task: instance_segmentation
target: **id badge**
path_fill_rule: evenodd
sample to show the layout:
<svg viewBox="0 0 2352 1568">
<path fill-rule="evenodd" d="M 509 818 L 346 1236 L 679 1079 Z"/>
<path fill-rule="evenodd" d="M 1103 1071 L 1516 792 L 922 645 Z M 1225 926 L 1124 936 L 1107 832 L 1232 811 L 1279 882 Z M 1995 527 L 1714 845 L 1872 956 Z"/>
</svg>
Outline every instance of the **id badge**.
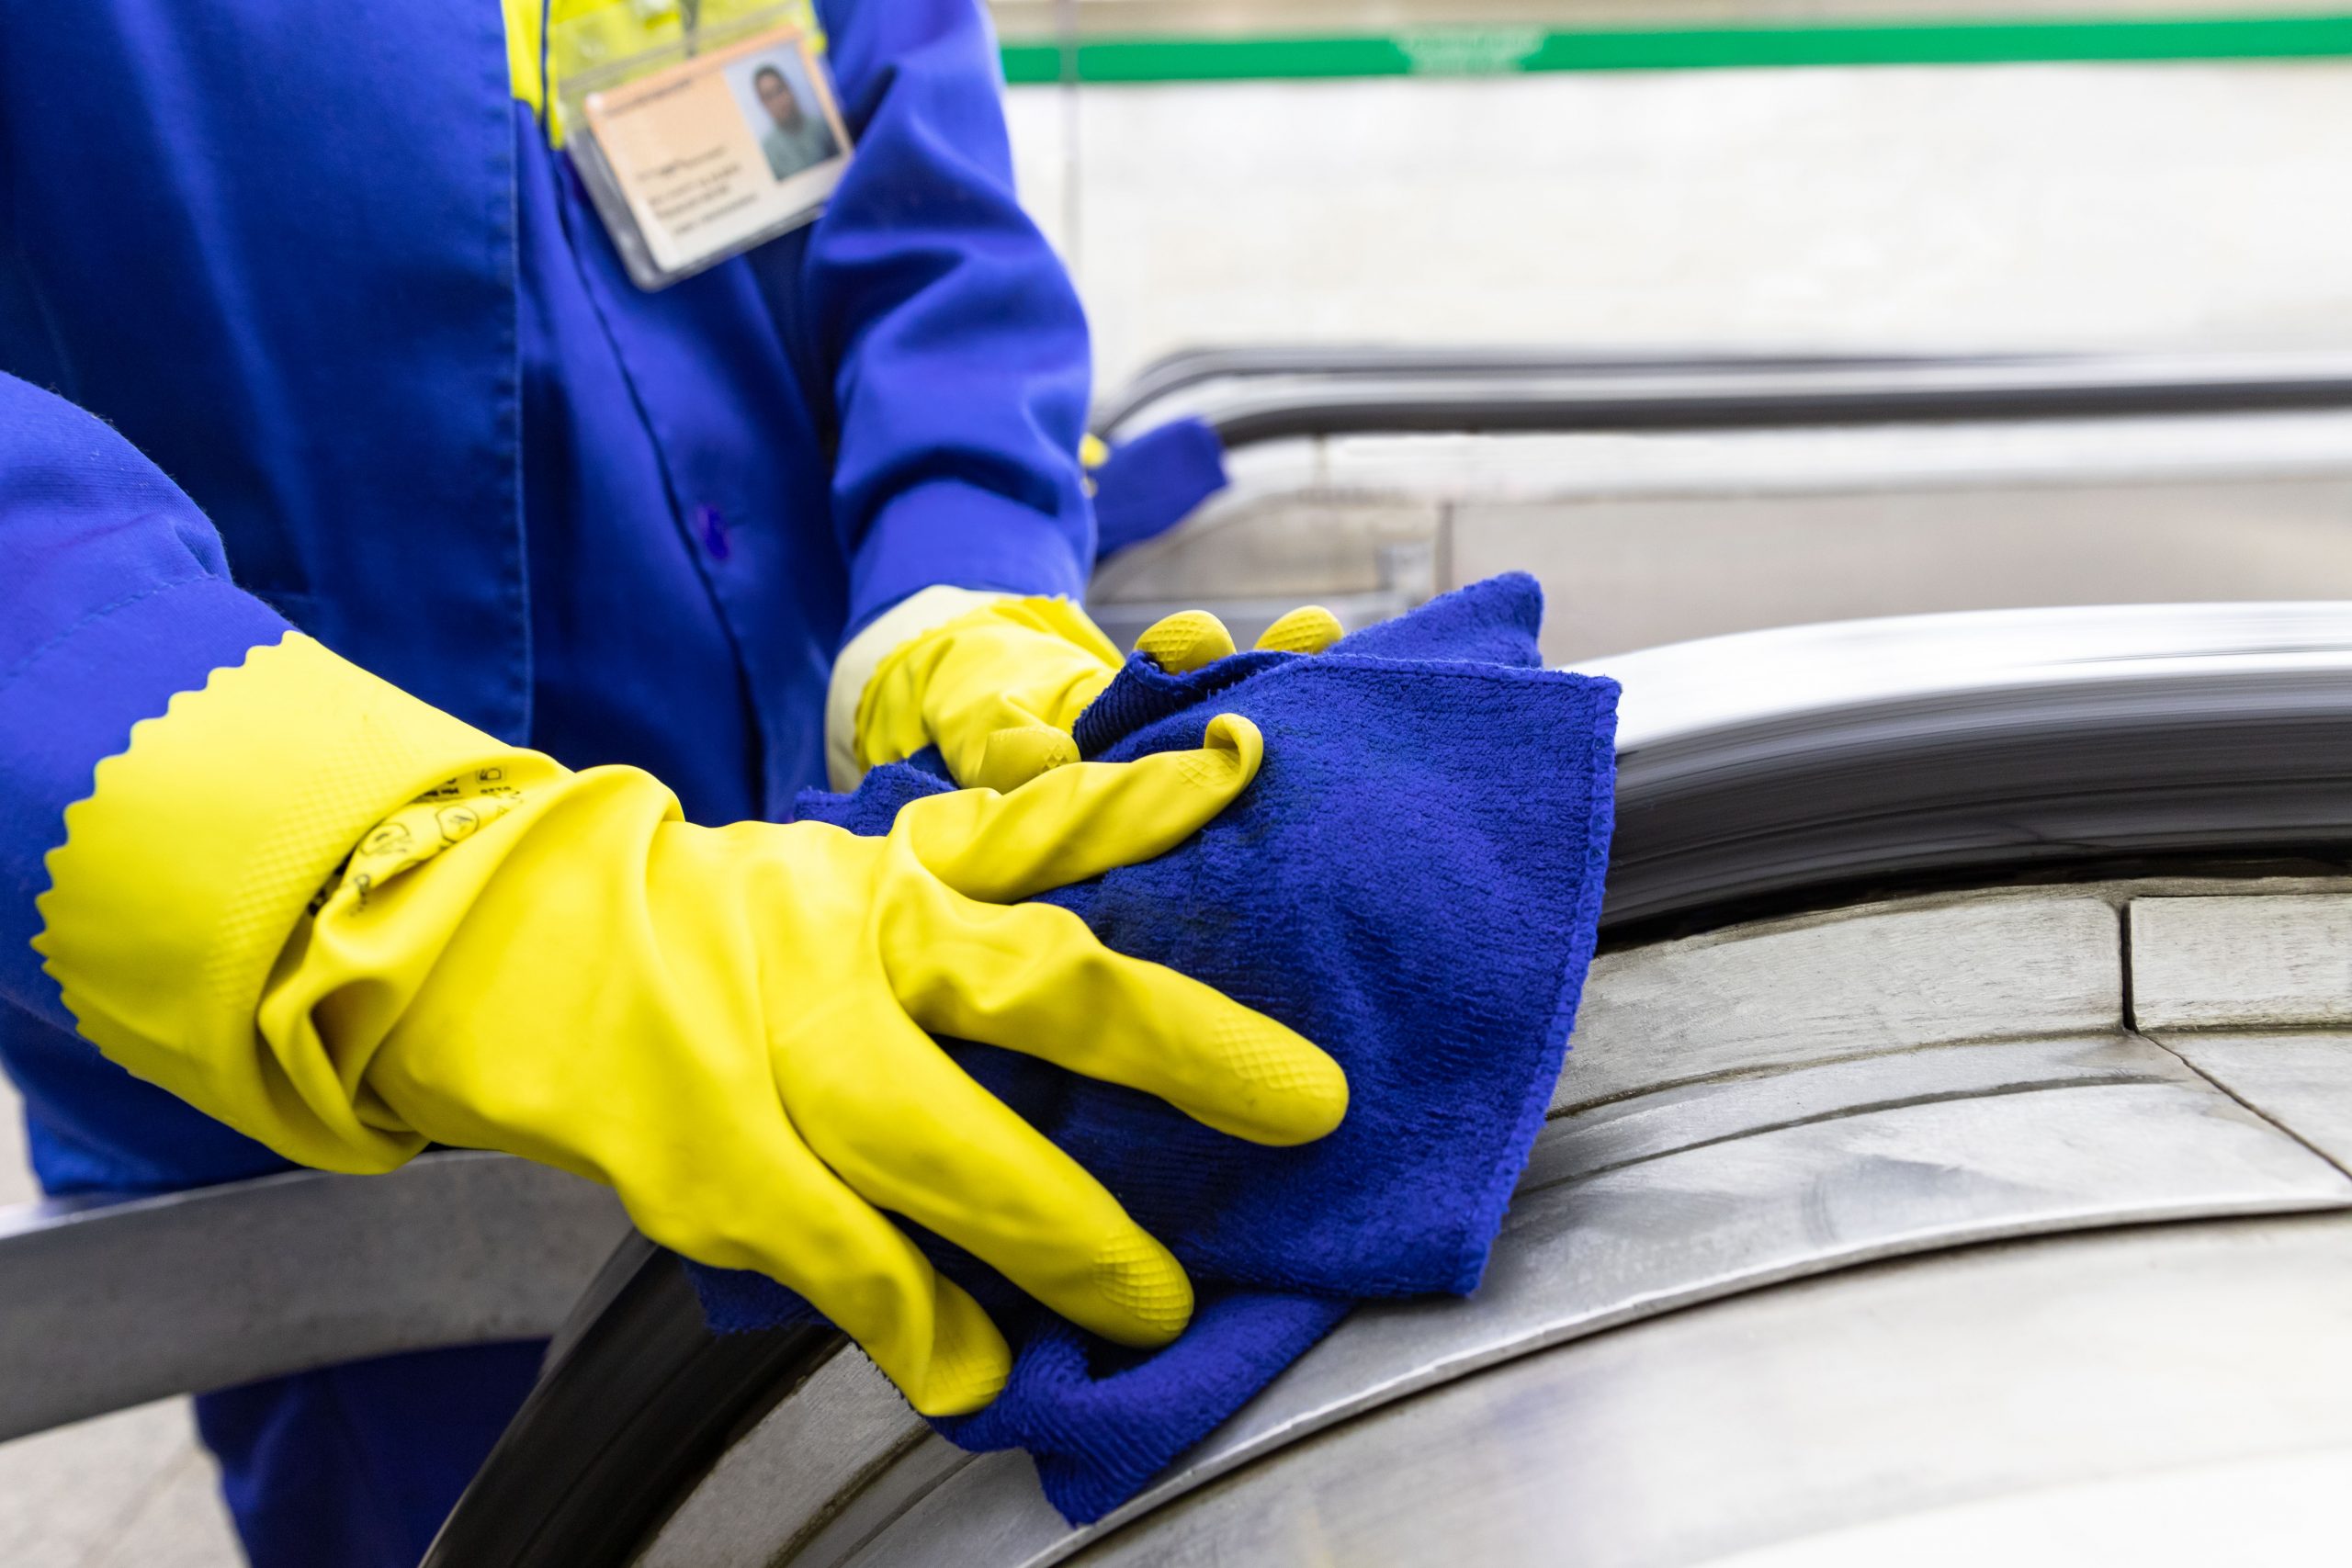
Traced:
<svg viewBox="0 0 2352 1568">
<path fill-rule="evenodd" d="M 563 79 L 560 97 L 567 149 L 634 282 L 655 291 L 816 219 L 847 168 L 854 150 L 814 36 L 786 6 L 716 28 L 693 28 L 662 48 Z"/>
</svg>

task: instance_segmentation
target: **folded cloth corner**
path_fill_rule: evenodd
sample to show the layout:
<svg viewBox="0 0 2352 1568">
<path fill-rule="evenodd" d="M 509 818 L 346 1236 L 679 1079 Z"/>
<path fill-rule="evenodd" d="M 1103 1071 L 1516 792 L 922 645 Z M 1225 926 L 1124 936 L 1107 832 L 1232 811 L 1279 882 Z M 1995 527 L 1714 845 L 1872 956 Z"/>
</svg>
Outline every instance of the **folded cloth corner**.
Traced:
<svg viewBox="0 0 2352 1568">
<path fill-rule="evenodd" d="M 1349 1072 L 1351 1108 L 1340 1128 L 1315 1145 L 1271 1150 L 1215 1133 L 1152 1098 L 989 1046 L 948 1043 L 966 1069 L 1094 1173 L 1183 1262 L 1200 1294 L 1194 1321 L 1172 1346 L 1143 1354 L 1092 1338 L 1029 1301 L 973 1258 L 925 1236 L 926 1248 L 993 1314 L 1016 1351 L 1010 1384 L 989 1408 L 933 1424 L 962 1447 L 1030 1450 L 1049 1499 L 1072 1523 L 1091 1522 L 1126 1501 L 1330 1330 L 1357 1301 L 1474 1290 L 1555 1084 L 1596 938 L 1611 823 L 1616 687 L 1610 680 L 1543 670 L 1536 642 L 1543 602 L 1533 579 L 1516 573 L 1474 585 L 1310 655 L 1246 651 L 1181 676 L 1134 659 L 1078 723 L 1080 752 L 1111 762 L 1195 745 L 1216 714 L 1240 713 L 1265 734 L 1266 761 L 1251 787 L 1215 821 L 1170 854 L 1045 897 L 1079 914 L 1111 948 L 1175 967 L 1283 1021 L 1329 1051 Z M 917 766 L 876 769 L 853 795 L 804 795 L 797 815 L 881 834 L 905 802 L 950 786 Z M 711 1325 L 725 1331 L 808 1320 L 807 1303 L 765 1278 L 689 1266 Z"/>
</svg>

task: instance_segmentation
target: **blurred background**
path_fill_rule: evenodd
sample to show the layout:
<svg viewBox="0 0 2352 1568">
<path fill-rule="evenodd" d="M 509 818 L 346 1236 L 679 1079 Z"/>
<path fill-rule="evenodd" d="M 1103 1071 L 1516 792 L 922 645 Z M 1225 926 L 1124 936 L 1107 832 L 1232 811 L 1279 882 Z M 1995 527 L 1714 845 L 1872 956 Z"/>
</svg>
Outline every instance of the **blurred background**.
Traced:
<svg viewBox="0 0 2352 1568">
<path fill-rule="evenodd" d="M 1177 602 L 1219 608 L 1240 630 L 1306 596 L 1363 622 L 1502 569 L 1534 570 L 1552 602 L 1546 652 L 1564 660 L 1759 626 L 1947 609 L 2202 599 L 2352 598 L 2352 13 L 2293 0 L 2231 12 L 2212 0 L 1000 0 L 1011 131 L 1023 197 L 1072 268 L 1094 321 L 1099 428 L 1116 442 L 1196 419 L 1222 436 L 1231 483 L 1170 528 L 1108 558 L 1094 597 L 1105 626 L 1130 633 Z M 123 1413 L 0 1448 L 0 1562 L 90 1567 L 233 1562 L 209 1471 L 178 1404 Z M 13 1112 L 0 1119 L 0 1200 L 30 1200 Z"/>
<path fill-rule="evenodd" d="M 1356 620 L 1510 567 L 1535 570 L 1553 603 L 1546 651 L 1563 660 L 1713 633 L 1830 618 L 2025 604 L 2334 596 L 2352 591 L 2344 350 L 2352 350 L 2352 211 L 2326 197 L 2352 152 L 2352 21 L 2313 5 L 2227 14 L 2165 0 L 1962 0 L 1925 12 L 1861 0 L 1564 0 L 1173 4 L 1164 0 L 1033 0 L 1001 6 L 1015 156 L 1025 197 L 1078 276 L 1094 324 L 1104 422 L 1115 434 L 1199 413 L 1226 433 L 1235 484 L 1174 535 L 1106 560 L 1095 598 L 1113 630 L 1136 629 L 1172 601 L 1207 599 L 1245 623 L 1301 594 L 1340 600 Z M 1167 396 L 1167 358 L 1210 346 L 1253 352 L 1185 366 Z"/>
<path fill-rule="evenodd" d="M 1101 385 L 1116 389 L 1159 355 L 1207 344 L 1420 344 L 1752 350 L 2284 349 L 2352 346 L 2352 213 L 2336 198 L 2352 141 L 2341 7 L 2273 3 L 2233 23 L 2212 0 L 1940 0 L 1933 6 L 1855 0 L 1008 0 L 996 7 L 1013 78 L 1009 115 L 1023 197 L 1078 275 L 1094 322 Z M 2321 58 L 2229 57 L 2309 49 Z"/>
</svg>

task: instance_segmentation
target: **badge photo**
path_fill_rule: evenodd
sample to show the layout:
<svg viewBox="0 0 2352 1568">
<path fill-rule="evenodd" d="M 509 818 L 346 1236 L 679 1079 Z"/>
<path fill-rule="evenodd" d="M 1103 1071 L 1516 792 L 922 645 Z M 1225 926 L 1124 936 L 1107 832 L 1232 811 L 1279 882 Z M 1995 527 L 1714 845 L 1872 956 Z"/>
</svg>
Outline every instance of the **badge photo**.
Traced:
<svg viewBox="0 0 2352 1568">
<path fill-rule="evenodd" d="M 848 166 L 853 144 L 827 79 L 821 54 L 807 29 L 786 24 L 607 85 L 587 87 L 579 95 L 574 160 L 637 285 L 649 290 L 662 288 L 817 218 Z"/>
</svg>

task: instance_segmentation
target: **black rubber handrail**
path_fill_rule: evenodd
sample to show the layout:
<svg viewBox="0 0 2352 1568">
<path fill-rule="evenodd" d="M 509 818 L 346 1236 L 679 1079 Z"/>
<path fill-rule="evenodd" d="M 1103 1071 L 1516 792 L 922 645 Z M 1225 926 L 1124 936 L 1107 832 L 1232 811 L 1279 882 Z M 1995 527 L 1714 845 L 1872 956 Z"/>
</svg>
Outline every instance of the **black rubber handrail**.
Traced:
<svg viewBox="0 0 2352 1568">
<path fill-rule="evenodd" d="M 1601 377 L 1668 373 L 1740 375 L 1808 370 L 1890 368 L 1938 365 L 2030 365 L 2064 357 L 2051 355 L 1883 354 L 1808 354 L 1694 355 L 1685 351 L 1577 351 L 1573 349 L 1336 344 L 1330 345 L 1203 347 L 1175 351 L 1149 363 L 1098 409 L 1091 426 L 1105 434 L 1128 423 L 1156 402 L 1212 382 L 1308 378 L 1336 381 L 1397 377 L 1488 377 L 1500 380 L 1569 375 Z"/>
<path fill-rule="evenodd" d="M 2023 690 L 1966 692 L 1766 722 L 1645 746 L 1622 758 L 1603 935 L 1619 944 L 1790 909 L 1843 905 L 1870 891 L 2280 863 L 2337 870 L 2352 863 L 2352 683 L 2339 669 L 2100 682 Z"/>
<path fill-rule="evenodd" d="M 1317 356 L 1242 353 L 1178 356 L 1146 373 L 1099 424 L 1107 433 L 1129 433 L 1181 412 L 1205 420 L 1229 449 L 1279 440 L 1370 434 L 1569 434 L 1792 428 L 1842 425 L 2222 414 L 2352 408 L 2352 358 L 2283 355 L 2251 358 L 2045 355 L 1691 358 L 1445 351 L 1326 350 Z"/>
<path fill-rule="evenodd" d="M 586 1568 L 624 1564 L 739 1435 L 805 1379 L 842 1341 L 830 1327 L 797 1327 L 722 1336 L 707 1328 L 698 1301 L 677 1258 L 634 1236 L 616 1251 L 560 1335 L 550 1365 L 428 1551 L 425 1568 Z"/>
<path fill-rule="evenodd" d="M 2092 382 L 2025 377 L 1977 385 L 1912 384 L 1893 377 L 1876 385 L 1681 386 L 1644 392 L 1603 385 L 1498 387 L 1467 383 L 1450 388 L 1397 382 L 1270 394 L 1214 409 L 1204 415 L 1228 449 L 1285 439 L 1384 434 L 1568 434 L 1803 428 L 1833 425 L 2025 421 L 2278 412 L 2352 407 L 2352 376 L 2314 375 L 2256 380 Z"/>
</svg>

